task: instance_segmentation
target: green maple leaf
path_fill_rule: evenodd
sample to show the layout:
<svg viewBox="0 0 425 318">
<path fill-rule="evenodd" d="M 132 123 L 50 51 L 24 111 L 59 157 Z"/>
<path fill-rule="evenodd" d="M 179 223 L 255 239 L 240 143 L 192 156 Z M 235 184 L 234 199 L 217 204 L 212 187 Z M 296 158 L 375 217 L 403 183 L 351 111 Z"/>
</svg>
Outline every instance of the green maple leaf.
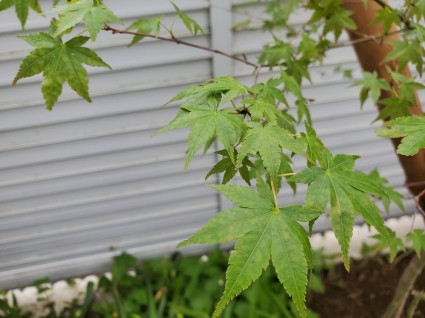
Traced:
<svg viewBox="0 0 425 318">
<path fill-rule="evenodd" d="M 173 102 L 186 99 L 181 108 L 205 103 L 209 97 L 216 95 L 219 99 L 220 104 L 231 101 L 238 96 L 243 95 L 250 91 L 250 89 L 233 78 L 228 76 L 220 77 L 208 81 L 202 84 L 195 84 L 180 92 L 166 104 Z"/>
<path fill-rule="evenodd" d="M 207 105 L 197 106 L 192 108 L 187 106 L 184 110 L 180 111 L 174 119 L 166 126 L 155 133 L 156 134 L 170 130 L 193 126 L 189 134 L 187 157 L 185 164 L 185 169 L 187 169 L 189 164 L 193 157 L 203 145 L 207 143 L 216 135 L 227 151 L 230 155 L 230 159 L 234 162 L 234 148 L 243 128 L 243 124 L 240 117 L 232 113 L 232 109 L 227 108 L 220 110 L 213 106 Z"/>
<path fill-rule="evenodd" d="M 271 176 L 277 176 L 279 169 L 282 150 L 282 147 L 294 153 L 304 153 L 303 145 L 295 140 L 290 133 L 273 123 L 269 123 L 264 126 L 259 123 L 252 122 L 247 124 L 251 128 L 247 130 L 242 142 L 237 159 L 237 166 L 241 165 L 243 159 L 250 154 L 255 154 L 258 152 L 263 162 L 266 169 Z"/>
<path fill-rule="evenodd" d="M 407 235 L 407 241 L 411 241 L 413 245 L 413 248 L 418 257 L 420 258 L 421 254 L 421 251 L 425 251 L 425 235 L 423 230 L 417 229 Z"/>
<path fill-rule="evenodd" d="M 180 10 L 178 6 L 175 3 L 171 2 L 179 17 L 188 30 L 194 35 L 196 36 L 199 32 L 205 35 L 205 33 L 203 29 L 196 21 Z"/>
<path fill-rule="evenodd" d="M 251 87 L 251 91 L 256 94 L 257 98 L 262 98 L 273 104 L 277 101 L 289 107 L 289 105 L 283 93 L 282 89 L 278 89 L 277 86 L 281 85 L 281 81 L 276 79 L 271 78 L 267 82 L 263 83 L 258 83 L 254 85 Z"/>
<path fill-rule="evenodd" d="M 312 127 L 306 122 L 305 125 L 306 129 L 306 133 L 301 133 L 301 136 L 304 141 L 306 145 L 306 155 L 307 163 L 308 167 L 315 166 L 318 161 L 321 165 L 325 165 L 323 158 L 323 152 L 326 150 L 321 140 L 317 137 L 316 133 Z"/>
<path fill-rule="evenodd" d="M 328 16 L 323 29 L 323 34 L 325 35 L 330 32 L 334 32 L 336 42 L 339 38 L 343 29 L 355 30 L 357 27 L 353 20 L 349 17 L 353 14 L 352 11 L 346 10 L 339 8 L 335 8 L 331 15 Z"/>
<path fill-rule="evenodd" d="M 425 87 L 422 83 L 416 82 L 413 78 L 405 76 L 400 73 L 392 71 L 388 66 L 387 70 L 390 74 L 392 78 L 396 83 L 397 91 L 397 96 L 401 99 L 405 100 L 413 105 L 416 101 L 416 92 L 421 89 L 424 89 Z"/>
<path fill-rule="evenodd" d="M 244 103 L 250 105 L 248 106 L 250 116 L 253 121 L 260 122 L 264 118 L 269 122 L 277 122 L 278 117 L 283 117 L 282 113 L 278 110 L 275 104 L 271 103 L 266 99 L 260 96 L 254 99 L 244 99 Z M 287 118 L 283 118 L 284 121 Z"/>
<path fill-rule="evenodd" d="M 369 95 L 372 99 L 376 104 L 378 102 L 381 94 L 381 90 L 385 90 L 390 91 L 391 87 L 388 82 L 381 78 L 379 78 L 376 72 L 371 73 L 369 72 L 364 72 L 363 75 L 364 79 L 354 82 L 353 86 L 357 86 L 361 85 L 363 86 L 360 93 L 360 98 L 362 107 Z"/>
<path fill-rule="evenodd" d="M 208 173 L 205 178 L 206 181 L 211 175 L 220 173 L 224 173 L 222 180 L 222 184 L 228 183 L 236 174 L 238 172 L 244 181 L 249 185 L 251 185 L 251 177 L 249 172 L 248 167 L 254 167 L 254 165 L 247 157 L 242 161 L 242 165 L 239 167 L 236 166 L 234 160 L 231 159 L 226 149 L 215 152 L 224 157 L 219 161 L 218 161 Z M 235 149 L 234 153 L 233 158 L 235 158 L 237 154 Z"/>
<path fill-rule="evenodd" d="M 412 10 L 416 8 L 419 11 L 418 20 L 420 16 L 425 14 L 425 1 L 423 0 L 415 0 L 414 2 L 414 6 L 412 6 Z"/>
<path fill-rule="evenodd" d="M 306 317 L 305 298 L 309 267 L 312 261 L 311 248 L 306 231 L 298 222 L 307 222 L 318 217 L 322 213 L 317 210 L 296 205 L 279 208 L 274 206 L 273 194 L 269 186 L 260 179 L 257 179 L 257 192 L 245 187 L 237 186 L 211 186 L 217 189 L 228 198 L 239 205 L 224 212 L 220 212 L 201 229 L 190 238 L 179 244 L 179 247 L 191 244 L 214 244 L 237 240 L 235 248 L 230 257 L 228 269 L 226 275 L 226 283 L 224 293 L 215 310 L 213 317 L 217 317 L 231 300 L 252 284 L 268 266 L 271 260 L 280 281 L 289 295 L 293 298 L 301 317 Z"/>
<path fill-rule="evenodd" d="M 397 149 L 397 153 L 407 156 L 412 156 L 416 154 L 420 149 L 425 148 L 425 116 L 409 116 L 407 117 L 401 117 L 397 118 L 385 123 L 382 127 L 376 130 L 376 134 L 381 137 L 386 138 L 403 138 L 400 144 Z"/>
<path fill-rule="evenodd" d="M 391 41 L 390 43 L 393 47 L 393 49 L 385 58 L 383 62 L 391 61 L 392 60 L 397 59 L 398 70 L 403 70 L 409 62 L 410 62 L 416 65 L 416 69 L 419 74 L 422 75 L 423 67 L 423 61 L 422 57 L 424 53 L 424 49 L 422 47 L 422 43 L 416 39 L 411 41 Z"/>
<path fill-rule="evenodd" d="M 369 174 L 369 178 L 370 176 L 376 183 L 380 184 L 380 185 L 385 193 L 385 195 L 378 196 L 374 195 L 381 200 L 385 208 L 387 213 L 389 212 L 389 207 L 391 202 L 392 202 L 398 206 L 401 210 L 404 210 L 403 199 L 403 197 L 399 192 L 395 191 L 393 187 L 389 186 L 387 186 L 388 180 L 380 175 L 377 169 L 373 169 Z"/>
<path fill-rule="evenodd" d="M 374 22 L 374 23 L 379 24 L 383 24 L 384 28 L 384 32 L 385 34 L 389 32 L 393 24 L 399 25 L 400 23 L 400 17 L 403 13 L 395 9 L 387 7 L 385 7 L 377 11 L 378 16 L 376 18 Z"/>
<path fill-rule="evenodd" d="M 394 237 L 394 233 L 385 226 L 383 220 L 377 207 L 371 200 L 368 194 L 379 196 L 385 195 L 385 192 L 380 185 L 366 175 L 353 169 L 356 156 L 342 155 L 338 154 L 334 158 L 326 148 L 322 153 L 323 159 L 321 163 L 322 167 L 312 167 L 302 170 L 293 177 L 292 181 L 309 184 L 305 203 L 306 205 L 323 211 L 329 203 L 330 209 L 331 225 L 341 247 L 345 267 L 349 270 L 349 247 L 352 234 L 352 230 L 356 214 L 361 215 L 367 223 L 373 226 L 389 241 Z"/>
<path fill-rule="evenodd" d="M 54 35 L 57 36 L 63 33 L 67 30 L 73 27 L 79 23 L 84 22 L 93 41 L 96 40 L 98 34 L 104 27 L 105 23 L 109 22 L 121 23 L 120 19 L 115 14 L 99 1 L 87 0 L 80 0 L 80 1 L 55 7 L 49 13 L 60 13 L 57 25 L 57 29 Z"/>
<path fill-rule="evenodd" d="M 149 18 L 145 18 L 139 19 L 132 23 L 127 29 L 128 30 L 135 30 L 140 33 L 147 34 L 151 34 L 157 36 L 159 35 L 160 29 L 161 19 L 162 21 L 163 16 L 157 16 L 159 17 Z M 129 46 L 131 46 L 138 42 L 144 38 L 145 37 L 137 35 L 135 36 L 134 36 Z"/>
<path fill-rule="evenodd" d="M 409 116 L 409 109 L 412 105 L 412 103 L 406 99 L 399 96 L 393 96 L 388 98 L 382 99 L 379 102 L 380 105 L 384 106 L 379 113 L 375 120 L 387 120 L 396 118 L 400 117 Z"/>
<path fill-rule="evenodd" d="M 32 76 L 43 72 L 44 79 L 41 86 L 42 92 L 48 109 L 52 109 L 62 91 L 63 84 L 67 81 L 72 89 L 89 102 L 92 102 L 88 92 L 88 78 L 86 69 L 81 65 L 84 64 L 91 66 L 111 68 L 93 51 L 83 46 L 90 38 L 82 36 L 76 37 L 64 43 L 60 37 L 55 37 L 47 33 L 36 33 L 20 37 L 28 43 L 36 48 L 27 55 L 22 62 L 13 82 L 14 85 L 20 79 Z"/>
<path fill-rule="evenodd" d="M 292 46 L 288 43 L 282 41 L 278 41 L 272 45 L 265 45 L 263 50 L 259 58 L 259 64 L 267 64 L 271 68 L 275 66 L 288 61 L 292 59 L 293 51 Z"/>
<path fill-rule="evenodd" d="M 296 183 L 291 181 L 290 178 L 293 174 L 292 163 L 293 165 L 291 158 L 282 152 L 280 155 L 280 164 L 278 174 L 277 176 L 273 176 L 267 175 L 266 181 L 270 183 L 270 179 L 273 181 L 277 192 L 281 189 L 283 177 L 295 194 L 296 192 Z M 267 171 L 262 160 L 260 159 L 255 161 L 254 165 L 254 169 L 251 170 L 251 179 L 262 176 L 267 173 Z M 244 161 L 241 163 L 244 164 Z"/>
<path fill-rule="evenodd" d="M 15 5 L 15 11 L 18 18 L 21 23 L 22 29 L 24 29 L 28 16 L 30 8 L 36 12 L 38 13 L 42 13 L 42 11 L 39 5 L 39 1 L 37 0 L 1 0 L 0 3 L 0 11 L 6 10 L 14 5 Z"/>
</svg>

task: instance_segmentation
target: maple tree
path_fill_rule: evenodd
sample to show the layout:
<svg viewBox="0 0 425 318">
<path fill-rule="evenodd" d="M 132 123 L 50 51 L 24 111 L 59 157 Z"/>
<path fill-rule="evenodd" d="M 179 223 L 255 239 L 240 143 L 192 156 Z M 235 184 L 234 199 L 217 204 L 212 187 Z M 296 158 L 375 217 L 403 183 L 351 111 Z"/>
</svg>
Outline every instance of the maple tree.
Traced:
<svg viewBox="0 0 425 318">
<path fill-rule="evenodd" d="M 345 267 L 349 270 L 349 249 L 355 217 L 359 216 L 378 231 L 380 237 L 391 250 L 392 258 L 402 243 L 385 224 L 375 200 L 381 200 L 387 210 L 391 201 L 402 208 L 401 195 L 394 191 L 376 171 L 366 174 L 355 170 L 355 161 L 359 156 L 331 153 L 316 134 L 306 98 L 301 88 L 303 81 L 311 81 L 308 66 L 322 61 L 331 48 L 391 38 L 389 51 L 378 62 L 384 64 L 382 70 L 366 69 L 363 79 L 353 83 L 361 87 L 360 100 L 362 105 L 368 97 L 381 106 L 379 119 L 390 120 L 376 133 L 383 138 L 403 138 L 397 150 L 400 155 L 414 156 L 425 147 L 425 121 L 423 116 L 410 116 L 412 105 L 417 102 L 416 90 L 424 88 L 417 78 L 407 73 L 406 66 L 411 63 L 421 77 L 423 69 L 423 50 L 425 7 L 422 0 L 406 0 L 402 9 L 394 8 L 379 0 L 374 2 L 380 9 L 374 11 L 382 33 L 358 37 L 358 17 L 346 7 L 347 3 L 335 0 L 287 1 L 271 1 L 267 7 L 269 19 L 264 22 L 264 30 L 283 29 L 287 30 L 287 38 L 274 37 L 274 42 L 266 44 L 256 63 L 244 57 L 197 45 L 175 37 L 172 30 L 162 25 L 162 16 L 138 19 L 124 29 L 115 28 L 110 24 L 122 22 L 101 0 L 73 0 L 63 5 L 54 0 L 54 7 L 48 13 L 53 15 L 50 30 L 21 37 L 35 48 L 23 60 L 14 81 L 42 73 L 44 78 L 41 88 L 48 109 L 52 109 L 59 97 L 65 82 L 82 97 L 90 102 L 87 72 L 83 65 L 110 68 L 95 52 L 84 46 L 89 40 L 95 41 L 100 31 L 133 35 L 131 46 L 147 37 L 189 46 L 219 54 L 254 67 L 256 83 L 249 87 L 228 76 L 221 77 L 188 87 L 172 99 L 181 103 L 180 109 L 174 119 L 157 133 L 191 126 L 188 141 L 187 158 L 184 168 L 187 169 L 192 159 L 201 149 L 208 150 L 217 138 L 224 148 L 216 153 L 221 158 L 205 177 L 224 172 L 221 185 L 211 185 L 236 204 L 234 208 L 219 213 L 194 235 L 180 244 L 212 244 L 237 241 L 229 262 L 224 293 L 213 315 L 218 316 L 229 302 L 258 278 L 271 261 L 278 277 L 287 292 L 293 299 L 301 317 L 307 317 L 305 299 L 311 265 L 311 250 L 308 231 L 320 215 L 329 211 L 332 228 L 340 245 Z M 287 185 L 295 191 L 298 183 L 307 184 L 307 195 L 303 205 L 281 206 L 277 198 L 278 190 Z M 28 14 L 28 7 L 40 12 L 37 1 L 0 0 L 0 11 L 15 6 L 17 16 L 24 27 Z M 310 13 L 309 21 L 298 30 L 288 23 L 289 16 L 300 6 Z M 192 34 L 206 34 L 200 25 L 172 3 L 178 17 Z M 258 83 L 258 71 L 264 67 L 276 70 L 278 75 L 264 82 Z M 425 245 L 420 232 L 414 232 L 409 236 L 419 256 Z M 63 34 L 73 34 L 73 27 L 80 23 L 84 24 L 86 36 L 79 34 L 64 43 Z M 306 168 L 293 172 L 292 156 L 305 159 Z M 235 177 L 238 172 L 247 185 L 224 185 Z M 352 42 L 341 42 L 340 38 L 344 29 L 351 32 Z M 295 107 L 297 118 L 293 117 L 290 109 Z M 257 191 L 251 190 L 251 183 L 255 183 Z M 162 36 L 160 31 L 165 31 L 170 36 Z M 304 123 L 304 128 L 299 128 L 299 123 Z M 393 38 L 400 34 L 402 38 Z"/>
</svg>

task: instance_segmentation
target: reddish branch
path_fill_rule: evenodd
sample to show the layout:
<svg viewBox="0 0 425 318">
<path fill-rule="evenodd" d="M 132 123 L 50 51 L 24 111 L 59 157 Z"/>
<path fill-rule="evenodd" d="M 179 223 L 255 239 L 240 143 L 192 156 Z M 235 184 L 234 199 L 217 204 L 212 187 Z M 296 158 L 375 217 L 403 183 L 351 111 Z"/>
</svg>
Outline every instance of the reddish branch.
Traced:
<svg viewBox="0 0 425 318">
<path fill-rule="evenodd" d="M 188 42 L 179 38 L 175 37 L 172 33 L 170 37 L 159 36 L 126 30 L 117 29 L 109 26 L 110 25 L 105 25 L 104 30 L 113 32 L 111 34 L 126 34 L 145 37 L 152 38 L 164 41 L 172 42 L 178 44 L 187 46 L 206 51 L 221 55 L 234 60 L 238 61 L 255 68 L 259 68 L 259 65 L 246 59 L 247 58 L 234 55 L 230 54 L 223 51 L 218 50 Z"/>
<path fill-rule="evenodd" d="M 359 36 L 359 32 L 371 36 L 384 33 L 384 25 L 373 23 L 378 15 L 378 11 L 381 7 L 393 9 L 383 0 L 373 0 L 376 2 L 369 2 L 366 7 L 362 1 L 343 0 L 343 6 L 347 9 L 353 12 L 352 18 L 358 27 L 355 32 L 348 30 L 351 41 L 358 41 L 354 48 L 363 70 L 371 72 L 375 72 L 382 78 L 391 83 L 391 76 L 388 71 L 387 67 L 393 70 L 397 69 L 397 60 L 385 62 L 383 62 L 392 48 L 388 41 L 400 39 L 397 35 L 398 31 L 394 25 L 389 32 L 393 34 L 379 42 L 375 41 L 367 43 L 361 42 L 362 36 Z M 420 258 L 414 256 L 404 271 L 397 285 L 396 290 L 389 306 L 383 316 L 385 318 L 398 318 L 402 317 L 405 304 L 417 278 L 425 267 L 425 252 L 422 252 Z M 425 151 L 423 148 L 419 153 L 414 156 L 405 156 L 399 155 L 398 157 L 406 176 L 406 185 L 415 196 L 414 198 L 417 210 L 424 215 L 425 199 L 424 201 L 425 187 L 423 182 L 425 179 Z M 422 114 L 421 103 L 416 95 L 416 102 L 409 109 L 410 115 L 417 115 Z M 399 13 L 399 17 L 408 30 L 413 28 L 410 23 L 403 14 Z M 381 99 L 391 97 L 393 92 L 381 91 Z M 410 78 L 411 74 L 407 67 L 400 72 L 405 76 Z M 392 139 L 393 143 L 396 148 L 399 144 L 401 139 Z M 381 111 L 384 105 L 378 105 L 378 107 Z M 394 87 L 396 92 L 398 87 Z"/>
<path fill-rule="evenodd" d="M 366 7 L 362 1 L 343 0 L 343 7 L 353 12 L 351 17 L 358 27 L 355 31 L 348 30 L 351 41 L 357 41 L 357 43 L 353 46 L 357 54 L 360 63 L 364 71 L 375 72 L 382 78 L 391 84 L 392 78 L 387 69 L 397 70 L 397 61 L 394 60 L 383 63 L 388 53 L 392 51 L 392 47 L 389 43 L 390 41 L 399 40 L 398 31 L 394 25 L 389 32 L 389 35 L 380 41 L 360 42 L 365 37 L 361 35 L 372 36 L 379 35 L 384 33 L 384 25 L 374 23 L 374 22 L 382 5 L 375 2 L 369 2 Z M 416 156 L 398 156 L 400 162 L 405 172 L 407 184 L 417 183 L 425 180 L 425 151 L 423 148 Z M 421 104 L 416 96 L 416 101 L 409 109 L 410 115 L 418 115 L 422 114 Z M 421 193 L 425 186 L 414 185 L 416 186 L 408 186 L 409 190 L 415 195 Z M 381 99 L 392 97 L 394 93 L 386 91 L 381 91 Z M 405 76 L 410 78 L 411 74 L 407 67 L 400 72 Z M 396 147 L 400 144 L 400 139 L 392 139 L 394 146 Z M 423 209 L 425 206 L 425 201 L 423 196 L 421 199 Z M 378 105 L 380 111 L 384 105 Z M 397 91 L 397 86 L 393 88 Z"/>
<path fill-rule="evenodd" d="M 396 30 L 386 33 L 387 34 L 370 35 L 364 34 L 360 34 L 360 38 L 358 38 L 354 40 L 349 41 L 340 43 L 336 43 L 332 45 L 330 45 L 330 49 L 335 48 L 345 47 L 348 46 L 352 46 L 366 42 L 373 41 L 378 42 L 382 42 L 386 37 L 390 37 L 404 32 L 408 30 L 409 29 L 398 29 L 400 30 Z"/>
<path fill-rule="evenodd" d="M 270 64 L 258 64 L 248 60 L 244 55 L 240 56 L 231 54 L 223 51 L 200 45 L 195 44 L 174 36 L 171 32 L 171 37 L 157 36 L 152 34 L 148 34 L 139 32 L 113 28 L 109 25 L 105 25 L 104 30 L 112 32 L 112 34 L 125 34 L 144 37 L 165 41 L 170 42 L 177 44 L 191 47 L 202 50 L 221 55 L 234 60 L 245 64 L 254 67 L 256 70 L 256 76 L 258 76 L 259 70 L 262 68 L 270 68 Z M 373 35 L 361 34 L 360 38 L 350 41 L 346 42 L 338 43 L 329 46 L 329 49 L 339 48 L 342 47 L 355 45 L 361 43 L 372 41 L 381 41 L 387 37 L 406 31 L 406 28 L 401 30 L 392 31 L 385 34 Z"/>
</svg>

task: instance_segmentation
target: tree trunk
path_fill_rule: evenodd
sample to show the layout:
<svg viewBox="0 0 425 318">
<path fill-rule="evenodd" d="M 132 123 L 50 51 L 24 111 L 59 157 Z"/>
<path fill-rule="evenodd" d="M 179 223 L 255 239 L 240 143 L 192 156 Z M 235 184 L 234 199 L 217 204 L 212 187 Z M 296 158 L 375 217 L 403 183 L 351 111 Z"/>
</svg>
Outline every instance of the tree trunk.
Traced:
<svg viewBox="0 0 425 318">
<path fill-rule="evenodd" d="M 391 51 L 391 47 L 387 42 L 399 39 L 398 33 L 381 39 L 371 40 L 359 43 L 353 45 L 360 63 L 364 71 L 372 72 L 374 71 L 382 78 L 391 83 L 391 78 L 386 69 L 387 66 L 394 70 L 398 67 L 396 61 L 391 61 L 382 63 L 387 54 Z M 377 10 L 381 9 L 380 5 L 373 1 L 369 1 L 367 7 L 362 0 L 342 0 L 343 7 L 353 12 L 351 17 L 357 26 L 357 30 L 347 30 L 351 40 L 358 40 L 367 36 L 373 35 L 378 36 L 384 34 L 384 29 L 382 24 L 375 24 L 374 21 L 377 15 Z M 406 183 L 425 182 L 425 149 L 422 149 L 416 156 L 405 156 L 397 155 L 406 176 Z M 418 98 L 416 95 L 416 104 L 412 105 L 409 110 L 410 114 L 415 115 L 422 114 L 422 109 Z M 423 183 L 419 185 L 412 185 L 408 186 L 409 190 L 415 195 L 419 194 L 425 187 Z M 392 93 L 387 91 L 381 91 L 381 98 L 391 97 Z M 401 139 L 392 139 L 395 148 L 399 145 Z M 406 67 L 402 73 L 406 76 L 411 76 L 409 69 Z M 422 206 L 425 207 L 425 200 L 422 200 Z M 396 30 L 395 25 L 389 32 Z M 382 109 L 382 105 L 378 105 L 378 109 Z"/>
</svg>

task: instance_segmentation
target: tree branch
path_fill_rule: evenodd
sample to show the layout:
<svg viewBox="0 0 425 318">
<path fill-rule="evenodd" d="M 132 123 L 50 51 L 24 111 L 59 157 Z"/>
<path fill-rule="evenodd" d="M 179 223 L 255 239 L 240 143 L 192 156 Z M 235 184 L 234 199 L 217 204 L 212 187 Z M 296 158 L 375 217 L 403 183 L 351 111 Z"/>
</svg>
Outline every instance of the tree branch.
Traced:
<svg viewBox="0 0 425 318">
<path fill-rule="evenodd" d="M 164 41 L 172 42 L 178 44 L 191 47 L 221 55 L 234 60 L 258 69 L 259 65 L 246 59 L 247 58 L 234 55 L 215 49 L 191 43 L 176 37 L 171 34 L 171 37 L 156 36 L 151 34 L 147 34 L 126 30 L 122 30 L 110 27 L 109 25 L 105 25 L 104 30 L 106 31 L 110 31 L 114 34 L 126 34 L 145 37 L 152 38 Z"/>
<path fill-rule="evenodd" d="M 177 44 L 191 47 L 202 50 L 221 55 L 234 60 L 245 64 L 251 66 L 255 68 L 255 75 L 258 76 L 260 68 L 268 68 L 280 65 L 258 64 L 248 60 L 245 56 L 239 56 L 235 55 L 219 50 L 204 46 L 199 45 L 185 41 L 180 38 L 176 37 L 171 33 L 171 37 L 157 36 L 151 34 L 147 34 L 139 32 L 119 29 L 114 28 L 106 24 L 103 30 L 112 32 L 112 34 L 126 34 L 145 37 L 164 41 L 171 42 Z M 341 48 L 342 47 L 350 46 L 370 41 L 379 41 L 389 36 L 407 31 L 409 29 L 402 29 L 394 31 L 385 34 L 377 35 L 366 35 L 360 39 L 344 42 L 334 44 L 329 46 L 329 49 Z"/>
<path fill-rule="evenodd" d="M 409 30 L 410 29 L 399 29 L 385 34 L 375 35 L 364 35 L 364 37 L 359 39 L 348 41 L 347 42 L 335 43 L 334 45 L 330 45 L 330 49 L 343 47 L 356 45 L 357 44 L 366 42 L 371 41 L 381 41 L 385 38 L 389 36 L 397 34 L 402 33 Z"/>
</svg>

